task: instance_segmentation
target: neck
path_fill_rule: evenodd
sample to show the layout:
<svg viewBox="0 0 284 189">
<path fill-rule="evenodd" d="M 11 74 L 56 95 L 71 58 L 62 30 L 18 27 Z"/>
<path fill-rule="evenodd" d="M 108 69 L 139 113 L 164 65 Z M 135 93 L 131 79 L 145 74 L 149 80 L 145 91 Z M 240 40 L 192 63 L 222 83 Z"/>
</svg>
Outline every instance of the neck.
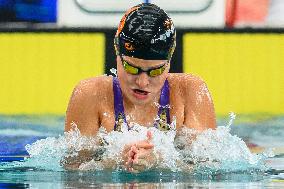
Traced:
<svg viewBox="0 0 284 189">
<path fill-rule="evenodd" d="M 130 101 L 129 99 L 125 99 L 124 102 L 124 108 L 125 114 L 128 118 L 127 122 L 129 123 L 133 122 L 139 124 L 139 125 L 148 126 L 152 125 L 155 120 L 158 110 L 158 102 L 152 101 L 148 103 L 142 104 L 135 104 L 131 102 Z"/>
</svg>

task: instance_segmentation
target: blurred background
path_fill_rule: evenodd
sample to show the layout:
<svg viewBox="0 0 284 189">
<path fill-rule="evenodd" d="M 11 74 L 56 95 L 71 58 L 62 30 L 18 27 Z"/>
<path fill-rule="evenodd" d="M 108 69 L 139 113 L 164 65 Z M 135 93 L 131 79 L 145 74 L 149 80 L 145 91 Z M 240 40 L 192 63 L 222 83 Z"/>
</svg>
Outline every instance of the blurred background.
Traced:
<svg viewBox="0 0 284 189">
<path fill-rule="evenodd" d="M 82 79 L 110 73 L 110 69 L 116 66 L 113 39 L 117 26 L 125 11 L 132 6 L 144 2 L 156 3 L 171 16 L 177 29 L 177 47 L 172 61 L 171 72 L 185 72 L 201 76 L 207 83 L 213 97 L 217 114 L 220 118 L 232 111 L 239 115 L 247 115 L 276 116 L 284 114 L 284 52 L 284 0 L 150 0 L 146 1 L 110 0 L 0 0 L 0 109 L 2 121 L 12 116 L 34 115 L 54 115 L 59 116 L 62 123 L 70 96 L 75 85 Z"/>
</svg>

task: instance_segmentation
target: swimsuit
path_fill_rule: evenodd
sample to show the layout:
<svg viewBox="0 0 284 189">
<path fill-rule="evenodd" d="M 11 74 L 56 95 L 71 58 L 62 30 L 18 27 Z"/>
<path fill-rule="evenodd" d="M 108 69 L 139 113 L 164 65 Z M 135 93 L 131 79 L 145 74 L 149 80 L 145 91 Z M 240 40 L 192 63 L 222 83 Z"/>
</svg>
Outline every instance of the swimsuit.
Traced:
<svg viewBox="0 0 284 189">
<path fill-rule="evenodd" d="M 154 126 L 160 130 L 170 130 L 170 124 L 169 103 L 169 85 L 168 80 L 166 80 L 161 90 L 160 98 L 159 102 L 158 119 L 155 121 Z M 113 86 L 114 100 L 115 120 L 114 130 L 117 131 L 121 131 L 122 124 L 125 123 L 127 124 L 128 130 L 132 129 L 128 126 L 126 119 L 125 113 L 124 112 L 123 99 L 122 92 L 120 87 L 118 78 L 117 77 L 113 77 Z"/>
</svg>

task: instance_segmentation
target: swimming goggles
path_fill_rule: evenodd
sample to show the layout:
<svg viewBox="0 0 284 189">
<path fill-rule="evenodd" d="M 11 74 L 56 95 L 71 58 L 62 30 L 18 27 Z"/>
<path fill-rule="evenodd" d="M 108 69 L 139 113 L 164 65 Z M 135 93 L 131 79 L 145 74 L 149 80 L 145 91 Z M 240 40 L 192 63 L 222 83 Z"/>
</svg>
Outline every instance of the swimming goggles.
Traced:
<svg viewBox="0 0 284 189">
<path fill-rule="evenodd" d="M 147 73 L 147 75 L 151 77 L 155 77 L 161 75 L 164 71 L 168 63 L 168 61 L 164 64 L 158 67 L 154 68 L 152 68 L 145 70 L 139 67 L 134 66 L 132 65 L 127 61 L 123 59 L 122 54 L 120 57 L 125 71 L 130 74 L 134 75 L 138 75 L 143 72 Z"/>
</svg>

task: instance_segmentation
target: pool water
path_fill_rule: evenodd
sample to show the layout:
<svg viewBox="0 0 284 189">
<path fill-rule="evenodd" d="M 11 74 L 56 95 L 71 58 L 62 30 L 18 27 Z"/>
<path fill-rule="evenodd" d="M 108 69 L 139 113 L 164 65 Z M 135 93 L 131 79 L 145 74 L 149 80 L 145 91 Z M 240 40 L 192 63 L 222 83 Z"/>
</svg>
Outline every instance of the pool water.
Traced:
<svg viewBox="0 0 284 189">
<path fill-rule="evenodd" d="M 58 142 L 59 135 L 63 135 L 64 121 L 64 116 L 42 115 L 24 115 L 20 116 L 0 116 L 0 160 L 2 157 L 2 164 L 0 161 L 0 188 L 93 188 L 100 187 L 133 188 L 139 187 L 146 188 L 158 188 L 162 187 L 167 188 L 284 188 L 284 136 L 283 132 L 284 126 L 284 116 L 248 115 L 238 116 L 232 126 L 230 132 L 232 136 L 236 135 L 246 142 L 253 154 L 260 154 L 269 149 L 273 149 L 274 157 L 268 157 L 263 160 L 266 167 L 265 169 L 256 166 L 251 168 L 247 167 L 243 169 L 230 169 L 229 171 L 223 168 L 219 170 L 209 171 L 213 169 L 200 169 L 194 172 L 182 171 L 174 171 L 157 169 L 137 174 L 128 173 L 123 171 L 111 170 L 71 171 L 67 171 L 63 169 L 58 169 L 58 166 L 52 164 L 49 159 L 42 158 L 29 162 L 22 161 L 14 162 L 3 162 L 9 160 L 6 156 L 23 157 L 29 155 L 25 147 L 26 144 L 31 144 L 43 138 L 44 150 L 52 150 L 51 144 L 47 137 L 53 137 L 54 141 Z M 218 125 L 226 125 L 229 119 L 220 117 L 218 120 Z M 223 147 L 230 144 L 233 149 L 234 145 L 230 143 L 224 139 L 227 143 Z M 38 166 L 42 164 L 48 166 Z M 234 166 L 243 166 L 240 164 Z"/>
</svg>

